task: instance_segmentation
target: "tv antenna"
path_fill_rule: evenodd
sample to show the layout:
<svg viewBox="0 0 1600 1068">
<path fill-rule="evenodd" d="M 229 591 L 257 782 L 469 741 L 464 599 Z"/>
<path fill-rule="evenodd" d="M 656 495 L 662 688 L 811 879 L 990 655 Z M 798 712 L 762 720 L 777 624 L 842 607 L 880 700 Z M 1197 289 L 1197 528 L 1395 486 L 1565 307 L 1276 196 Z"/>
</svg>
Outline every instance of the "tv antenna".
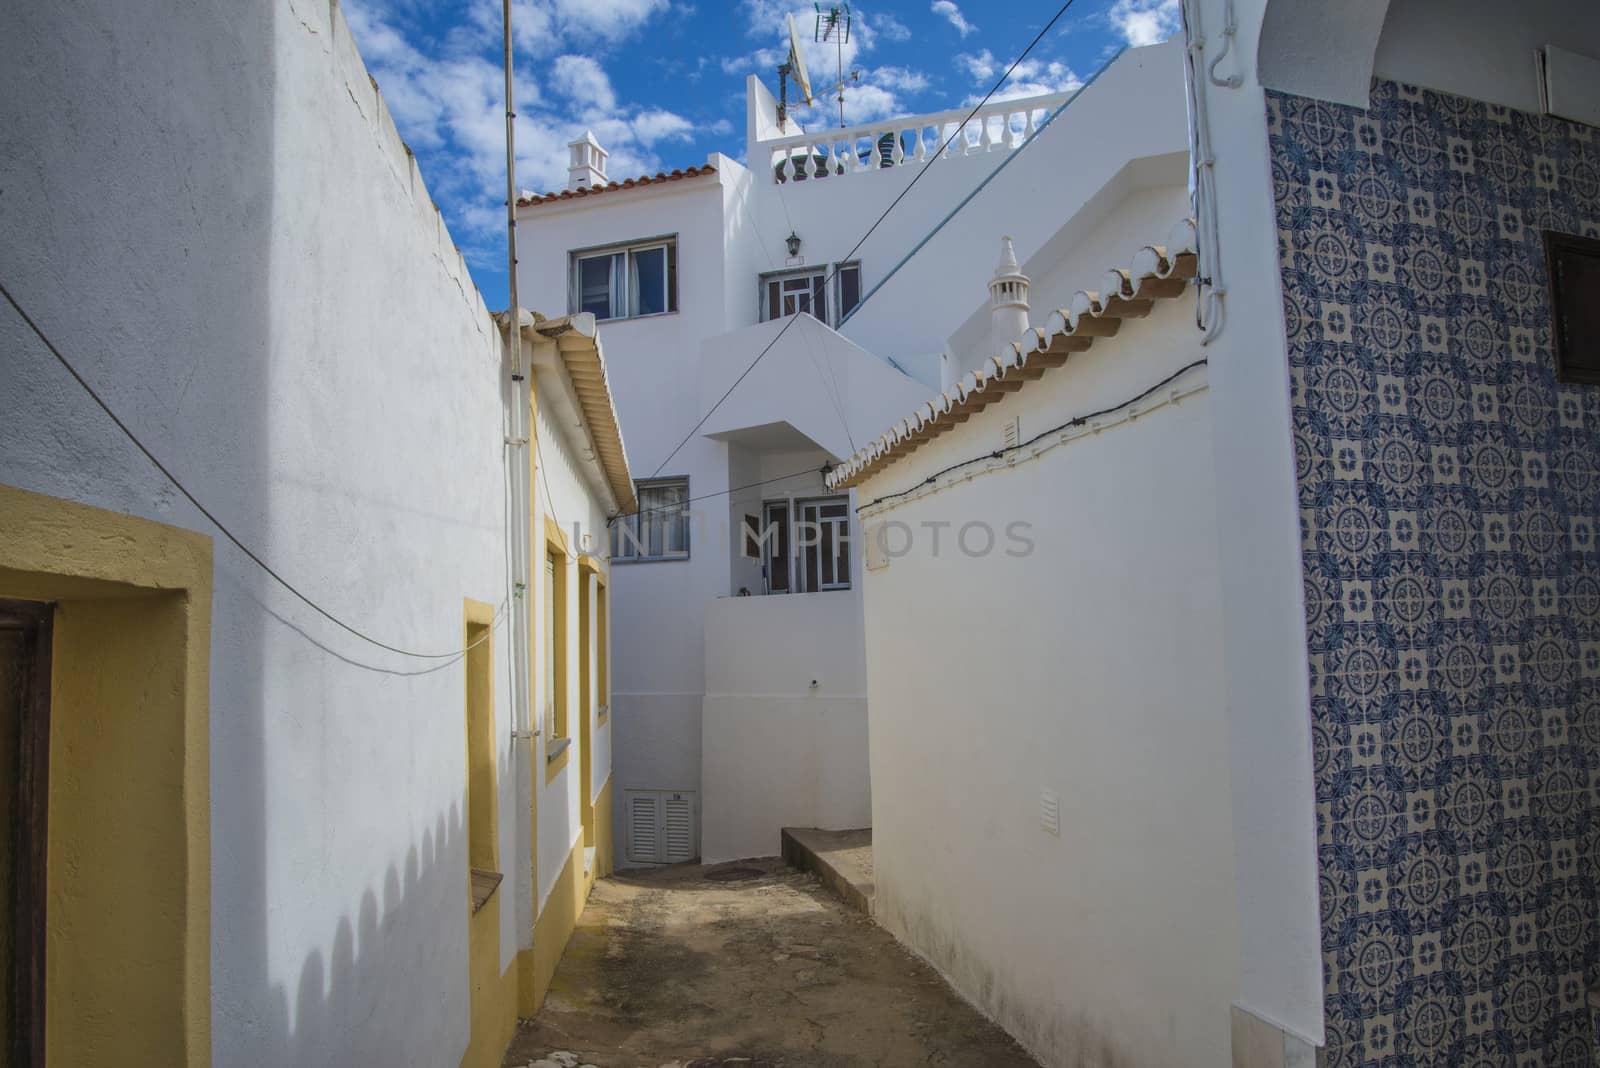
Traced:
<svg viewBox="0 0 1600 1068">
<path fill-rule="evenodd" d="M 780 129 L 786 124 L 788 104 L 787 99 L 787 81 L 792 75 L 806 107 L 811 105 L 813 96 L 808 73 L 804 62 L 803 53 L 794 19 L 791 13 L 787 18 L 789 41 L 789 51 L 785 62 L 778 67 L 780 83 L 780 97 L 777 114 Z"/>
<path fill-rule="evenodd" d="M 844 111 L 846 77 L 843 67 L 843 45 L 849 42 L 852 23 L 852 14 L 848 3 L 824 9 L 820 4 L 813 2 L 816 13 L 814 40 L 819 43 L 835 42 L 838 61 L 838 99 L 841 128 L 846 125 Z M 859 80 L 859 72 L 852 72 L 851 80 Z"/>
</svg>

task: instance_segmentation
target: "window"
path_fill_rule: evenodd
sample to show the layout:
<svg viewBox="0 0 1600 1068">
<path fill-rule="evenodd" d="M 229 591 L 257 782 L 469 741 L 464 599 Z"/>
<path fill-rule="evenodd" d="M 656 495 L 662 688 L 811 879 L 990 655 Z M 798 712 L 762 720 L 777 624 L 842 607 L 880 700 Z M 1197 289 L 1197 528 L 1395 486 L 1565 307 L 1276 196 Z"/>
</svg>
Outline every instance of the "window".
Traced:
<svg viewBox="0 0 1600 1068">
<path fill-rule="evenodd" d="M 566 711 L 566 657 L 567 653 L 566 612 L 566 556 L 558 551 L 549 551 L 545 559 L 544 592 L 545 647 L 544 651 L 545 701 L 544 719 L 547 759 L 552 759 L 561 752 L 553 744 L 569 736 Z"/>
<path fill-rule="evenodd" d="M 600 584 L 596 592 L 596 632 L 597 662 L 596 666 L 597 716 L 599 722 L 603 724 L 609 716 L 610 681 L 609 674 L 609 632 L 608 609 L 608 585 Z"/>
<path fill-rule="evenodd" d="M 830 268 L 826 266 L 764 275 L 761 279 L 761 322 L 805 312 L 832 326 L 838 326 L 842 319 L 859 304 L 861 292 L 860 263 L 844 263 Z"/>
<path fill-rule="evenodd" d="M 800 506 L 801 519 L 795 538 L 801 561 L 800 573 L 802 592 L 848 589 L 850 585 L 849 562 L 849 510 L 847 498 L 836 497 L 802 502 Z"/>
<path fill-rule="evenodd" d="M 468 858 L 470 899 L 473 913 L 482 908 L 501 881 L 498 866 L 492 651 L 491 639 L 494 609 L 491 605 L 468 601 L 466 606 L 465 643 L 467 767 Z"/>
<path fill-rule="evenodd" d="M 1544 233 L 1553 320 L 1553 343 L 1559 381 L 1592 385 L 1600 383 L 1600 240 L 1548 231 Z"/>
<path fill-rule="evenodd" d="M 765 501 L 760 537 L 765 588 L 768 594 L 803 593 L 850 589 L 851 580 L 849 509 L 848 496 L 795 500 Z"/>
<path fill-rule="evenodd" d="M 647 316 L 677 311 L 677 279 L 676 238 L 664 239 L 572 254 L 570 306 L 573 312 L 589 312 L 602 320 Z"/>
<path fill-rule="evenodd" d="M 638 509 L 637 514 L 619 517 L 612 527 L 612 559 L 619 561 L 653 561 L 685 559 L 689 554 L 688 478 L 679 477 L 636 482 Z"/>
</svg>

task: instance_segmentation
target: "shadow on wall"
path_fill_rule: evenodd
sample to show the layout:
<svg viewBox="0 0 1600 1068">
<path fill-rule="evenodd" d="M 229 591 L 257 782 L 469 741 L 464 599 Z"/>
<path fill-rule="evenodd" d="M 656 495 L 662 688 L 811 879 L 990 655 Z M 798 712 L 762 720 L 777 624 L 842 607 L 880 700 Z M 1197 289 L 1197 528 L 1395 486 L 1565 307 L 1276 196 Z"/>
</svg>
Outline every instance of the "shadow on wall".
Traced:
<svg viewBox="0 0 1600 1068">
<path fill-rule="evenodd" d="M 304 73 L 327 61 L 337 6 L 160 0 L 137 6 L 97 0 L 74 5 L 0 5 L 0 278 L 108 404 L 242 541 L 319 597 L 318 572 L 350 576 L 312 557 L 322 513 L 289 516 L 281 502 L 339 486 L 287 485 L 285 470 L 309 443 L 339 442 L 338 421 L 382 432 L 374 451 L 408 431 L 376 418 L 377 394 L 327 420 L 341 382 L 338 351 L 295 352 L 289 324 L 337 314 L 288 300 L 297 278 L 328 272 L 335 239 L 307 224 L 307 168 L 323 167 L 332 206 L 349 175 L 311 130 L 294 130 L 310 109 L 295 96 L 327 88 Z M 383 796 L 409 777 L 427 787 L 407 721 L 462 722 L 460 661 L 438 667 L 432 682 L 370 673 L 351 665 L 372 652 L 343 634 L 334 645 L 311 648 L 333 628 L 319 619 L 298 635 L 266 606 L 294 604 L 163 479 L 8 308 L 0 312 L 0 482 L 207 533 L 216 539 L 209 684 L 211 1061 L 219 1065 L 455 1064 L 469 1029 L 467 855 L 461 796 L 431 819 L 405 814 L 406 798 Z M 404 854 L 347 875 L 360 892 L 339 900 L 326 871 L 355 863 L 338 846 L 397 826 L 418 828 Z M 350 613 L 385 636 L 409 629 L 367 605 Z M 306 891 L 285 897 L 284 861 L 309 866 Z M 336 313 L 358 318 L 385 295 L 365 287 Z M 378 553 L 356 546 L 343 572 L 373 571 Z M 370 501 L 361 503 L 366 530 L 391 535 Z M 275 425 L 306 429 L 306 439 L 274 442 Z M 335 503 L 324 514 L 347 523 L 354 506 Z M 374 754 L 369 766 L 335 766 L 351 754 Z M 304 762 L 285 768 L 285 736 Z M 381 510 L 397 514 L 406 501 L 382 500 Z M 319 947 L 292 966 L 299 944 Z M 297 424 L 284 409 L 306 407 Z M 327 449 L 329 470 L 344 458 Z M 292 619 L 314 618 L 296 604 Z"/>
</svg>

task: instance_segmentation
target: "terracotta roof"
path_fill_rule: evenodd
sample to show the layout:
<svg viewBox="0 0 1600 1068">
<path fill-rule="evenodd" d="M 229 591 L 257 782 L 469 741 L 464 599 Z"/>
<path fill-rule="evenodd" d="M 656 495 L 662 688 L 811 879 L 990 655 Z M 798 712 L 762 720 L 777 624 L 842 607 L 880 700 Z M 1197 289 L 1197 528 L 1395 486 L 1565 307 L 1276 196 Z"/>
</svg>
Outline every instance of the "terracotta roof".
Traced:
<svg viewBox="0 0 1600 1068">
<path fill-rule="evenodd" d="M 678 181 L 682 179 L 715 173 L 715 165 L 708 163 L 700 166 L 632 178 L 619 182 L 614 181 L 603 185 L 550 193 L 519 196 L 517 203 L 519 207 L 529 207 L 551 202 L 569 200 L 650 185 Z"/>
<path fill-rule="evenodd" d="M 1186 219 L 1171 231 L 1167 245 L 1142 247 L 1127 268 L 1113 268 L 1103 276 L 1099 291 L 1079 290 L 1066 307 L 1051 313 L 1044 328 L 1034 328 L 951 387 L 833 469 L 826 478 L 829 488 L 854 488 L 929 441 L 969 420 L 970 416 L 1067 362 L 1071 354 L 1088 350 L 1096 338 L 1114 337 L 1124 319 L 1148 316 L 1156 300 L 1181 296 L 1198 270 L 1194 221 Z"/>
</svg>

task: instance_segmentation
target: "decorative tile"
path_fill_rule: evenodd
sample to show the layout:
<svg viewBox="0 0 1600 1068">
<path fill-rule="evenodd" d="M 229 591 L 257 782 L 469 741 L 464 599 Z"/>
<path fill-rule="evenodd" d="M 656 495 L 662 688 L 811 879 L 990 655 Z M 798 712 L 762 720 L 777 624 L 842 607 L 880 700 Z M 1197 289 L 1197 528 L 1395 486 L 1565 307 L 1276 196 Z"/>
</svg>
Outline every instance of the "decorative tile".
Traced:
<svg viewBox="0 0 1600 1068">
<path fill-rule="evenodd" d="M 1600 967 L 1600 390 L 1555 381 L 1541 228 L 1588 234 L 1600 224 L 1600 140 L 1591 128 L 1378 80 L 1366 111 L 1273 93 L 1267 103 L 1293 397 L 1295 464 L 1300 490 L 1320 854 L 1329 1065 L 1592 1065 L 1596 1031 L 1582 994 Z"/>
</svg>

